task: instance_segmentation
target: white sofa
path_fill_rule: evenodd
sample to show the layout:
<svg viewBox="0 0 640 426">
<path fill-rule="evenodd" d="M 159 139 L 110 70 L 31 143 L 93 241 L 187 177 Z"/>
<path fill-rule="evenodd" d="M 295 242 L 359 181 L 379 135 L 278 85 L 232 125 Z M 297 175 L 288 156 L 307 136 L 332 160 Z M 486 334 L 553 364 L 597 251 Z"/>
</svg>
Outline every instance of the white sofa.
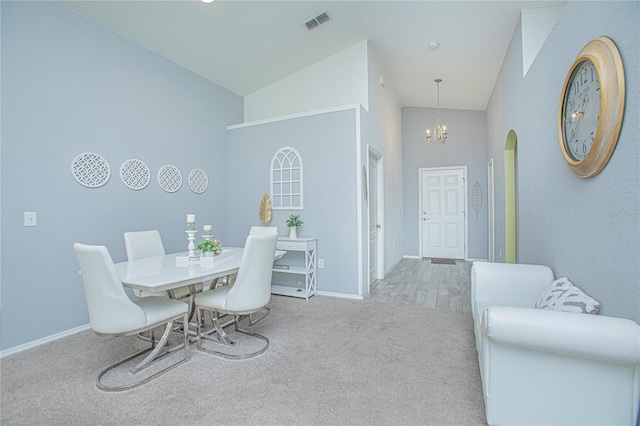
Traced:
<svg viewBox="0 0 640 426">
<path fill-rule="evenodd" d="M 534 308 L 539 297 L 554 281 L 553 271 L 547 266 L 474 262 L 471 274 L 471 303 L 487 421 L 491 425 L 637 425 L 640 402 L 640 327 L 635 321 L 605 316 L 556 311 Z"/>
</svg>

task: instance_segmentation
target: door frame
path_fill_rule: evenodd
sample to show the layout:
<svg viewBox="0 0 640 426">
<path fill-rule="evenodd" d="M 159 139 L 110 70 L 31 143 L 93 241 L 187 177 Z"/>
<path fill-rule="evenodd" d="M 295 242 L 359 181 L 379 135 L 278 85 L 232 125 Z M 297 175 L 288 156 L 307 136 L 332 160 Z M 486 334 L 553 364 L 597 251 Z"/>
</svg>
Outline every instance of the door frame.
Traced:
<svg viewBox="0 0 640 426">
<path fill-rule="evenodd" d="M 423 256 L 423 246 L 422 242 L 423 230 L 423 224 L 421 208 L 423 200 L 422 199 L 422 180 L 421 176 L 423 171 L 434 171 L 457 170 L 462 170 L 463 174 L 463 192 L 464 204 L 463 208 L 464 216 L 464 260 L 468 260 L 468 237 L 469 233 L 468 228 L 469 227 L 468 220 L 468 200 L 467 166 L 452 166 L 436 167 L 418 168 L 418 190 L 419 192 L 418 197 L 417 218 L 419 226 L 419 255 L 421 259 Z"/>
<path fill-rule="evenodd" d="M 380 153 L 368 145 L 367 170 L 367 191 L 369 191 L 371 179 L 375 179 L 377 192 L 376 197 L 377 202 L 376 205 L 378 222 L 381 226 L 378 232 L 376 248 L 377 252 L 376 258 L 377 264 L 377 276 L 375 279 L 384 279 L 384 239 L 385 229 L 384 206 L 384 159 L 381 153 Z M 371 292 L 371 286 L 370 265 L 367 266 L 367 280 L 368 292 Z M 376 176 L 371 176 L 369 164 L 372 159 L 376 164 Z M 367 198 L 367 224 L 369 225 L 369 212 L 370 204 Z M 369 235 L 367 232 L 367 241 L 369 242 Z M 369 264 L 369 257 L 367 257 L 367 264 Z M 371 244 L 367 244 L 368 249 Z M 370 229 L 367 225 L 367 231 Z"/>
<path fill-rule="evenodd" d="M 495 262 L 495 179 L 494 160 L 492 157 L 487 164 L 487 177 L 488 181 L 487 185 L 488 189 L 487 199 L 488 209 L 488 262 Z"/>
<path fill-rule="evenodd" d="M 517 133 L 512 129 L 508 133 L 505 143 L 504 153 L 505 165 L 505 256 L 505 263 L 517 263 L 517 162 Z"/>
</svg>

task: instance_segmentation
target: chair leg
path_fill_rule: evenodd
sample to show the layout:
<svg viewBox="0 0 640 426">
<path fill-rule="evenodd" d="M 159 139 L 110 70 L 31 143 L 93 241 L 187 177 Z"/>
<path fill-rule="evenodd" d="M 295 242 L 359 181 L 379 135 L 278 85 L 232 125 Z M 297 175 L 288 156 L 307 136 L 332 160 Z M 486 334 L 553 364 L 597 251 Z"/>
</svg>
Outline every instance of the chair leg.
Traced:
<svg viewBox="0 0 640 426">
<path fill-rule="evenodd" d="M 250 358 L 254 357 L 263 353 L 268 349 L 270 343 L 267 337 L 264 336 L 247 329 L 241 329 L 239 326 L 239 316 L 236 316 L 235 329 L 236 331 L 244 334 L 250 336 L 255 337 L 262 340 L 266 342 L 265 346 L 258 351 L 252 353 L 239 356 L 237 358 L 243 359 Z M 249 321 L 248 325 L 249 327 L 260 321 L 266 317 L 270 314 L 270 310 L 267 306 L 267 313 L 252 323 L 251 318 L 251 314 L 249 314 Z"/>
<path fill-rule="evenodd" d="M 167 325 L 158 345 L 155 344 L 155 340 L 152 333 L 151 341 L 152 343 L 151 347 L 135 353 L 124 359 L 106 368 L 99 373 L 96 379 L 96 385 L 98 389 L 105 391 L 120 391 L 129 390 L 142 385 L 172 370 L 179 365 L 190 360 L 187 330 L 184 333 L 184 357 L 172 364 L 144 379 L 124 385 L 118 386 L 112 386 L 103 384 L 101 380 L 105 374 L 113 369 L 149 352 L 152 352 L 146 358 L 130 371 L 135 374 L 143 368 L 148 366 L 153 359 L 158 360 L 172 352 L 168 351 L 161 355 L 158 355 L 166 343 L 166 339 L 172 330 L 173 324 L 175 320 L 171 320 Z M 184 321 L 188 321 L 188 313 L 184 315 Z"/>
<path fill-rule="evenodd" d="M 220 338 L 221 339 L 216 339 L 201 332 L 200 327 L 198 331 L 197 350 L 227 359 L 233 360 L 250 359 L 263 353 L 268 349 L 270 342 L 266 337 L 249 330 L 241 329 L 238 322 L 241 316 L 235 315 L 234 316 L 235 331 L 263 340 L 265 344 L 262 348 L 257 351 L 245 354 L 234 355 L 206 348 L 202 344 L 202 338 L 210 341 L 228 346 L 232 346 L 236 344 L 229 337 L 220 323 L 218 317 L 213 318 L 213 324 Z M 249 314 L 249 327 L 263 319 L 271 312 L 267 307 L 267 314 L 252 322 Z M 200 309 L 197 306 L 198 314 Z"/>
<path fill-rule="evenodd" d="M 228 326 L 234 323 L 234 319 L 229 320 L 225 322 L 224 318 L 230 315 L 220 315 L 214 310 L 209 310 L 209 318 L 213 326 L 211 328 L 203 330 L 201 329 L 200 333 L 207 339 L 210 340 L 217 341 L 216 339 L 207 337 L 205 336 L 211 335 L 217 332 L 216 325 L 214 319 L 217 318 L 218 320 L 218 325 L 224 329 Z M 205 325 L 205 314 L 201 311 L 201 322 L 203 328 Z"/>
<path fill-rule="evenodd" d="M 221 324 L 219 320 L 219 316 L 216 312 L 216 315 L 211 315 L 212 324 L 214 328 L 210 330 L 203 331 L 199 322 L 198 327 L 198 349 L 201 349 L 201 339 L 205 339 L 210 341 L 228 346 L 232 346 L 236 343 L 231 340 L 223 328 L 232 323 Z M 215 332 L 218 334 L 219 338 L 214 338 L 211 334 Z M 201 308 L 197 307 L 196 308 L 199 314 Z"/>
<path fill-rule="evenodd" d="M 151 342 L 151 333 L 149 332 L 150 335 L 148 336 L 146 336 L 142 333 L 138 333 L 137 335 L 138 339 L 139 339 L 146 342 Z"/>
<path fill-rule="evenodd" d="M 202 339 L 229 346 L 232 346 L 236 343 L 231 340 L 223 328 L 230 324 L 220 324 L 218 317 L 213 315 L 214 311 L 210 311 L 213 329 L 203 330 L 204 324 L 204 314 L 200 311 L 203 311 L 196 305 L 196 316 L 203 319 L 197 323 L 196 340 L 198 350 L 204 350 L 202 347 Z M 217 333 L 221 338 L 215 338 L 210 334 Z"/>
<path fill-rule="evenodd" d="M 150 362 L 158 356 L 165 346 L 169 335 L 172 330 L 174 321 L 172 321 L 166 325 L 166 326 L 162 336 L 157 345 L 152 331 L 151 338 L 151 352 L 137 365 L 131 369 L 131 373 L 135 374 L 144 368 L 148 366 Z"/>
<path fill-rule="evenodd" d="M 256 324 L 265 318 L 270 315 L 271 312 L 269 307 L 265 307 L 266 312 L 264 315 L 259 318 L 255 320 L 253 320 L 251 314 L 248 315 L 249 322 L 248 325 L 250 327 Z"/>
</svg>

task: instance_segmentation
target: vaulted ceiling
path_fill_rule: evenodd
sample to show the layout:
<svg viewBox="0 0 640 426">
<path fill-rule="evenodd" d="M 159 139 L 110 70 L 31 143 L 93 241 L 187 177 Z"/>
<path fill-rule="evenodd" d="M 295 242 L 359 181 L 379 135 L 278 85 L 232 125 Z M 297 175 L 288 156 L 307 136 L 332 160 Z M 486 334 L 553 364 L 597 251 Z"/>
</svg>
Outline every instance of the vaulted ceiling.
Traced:
<svg viewBox="0 0 640 426">
<path fill-rule="evenodd" d="M 141 1 L 100 0 L 96 1 L 65 1 L 61 3 L 120 35 L 221 86 L 244 97 L 299 70 L 367 39 L 386 75 L 385 85 L 392 87 L 402 106 L 436 107 L 436 78 L 441 78 L 440 105 L 444 108 L 485 110 L 508 46 L 522 9 L 560 6 L 566 2 L 560 0 L 538 1 L 464 1 L 460 0 L 438 1 L 319 1 L 315 0 L 269 1 L 217 0 L 209 5 L 196 0 L 147 0 Z M 332 19 L 312 30 L 308 30 L 304 23 L 324 12 Z M 427 45 L 436 41 L 440 46 L 434 50 Z"/>
</svg>

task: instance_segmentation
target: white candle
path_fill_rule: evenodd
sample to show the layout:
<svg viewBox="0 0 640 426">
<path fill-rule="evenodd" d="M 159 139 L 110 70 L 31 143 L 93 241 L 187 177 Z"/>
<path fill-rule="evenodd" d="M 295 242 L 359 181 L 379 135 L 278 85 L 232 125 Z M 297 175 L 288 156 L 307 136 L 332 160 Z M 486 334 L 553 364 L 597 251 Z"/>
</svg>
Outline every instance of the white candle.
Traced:
<svg viewBox="0 0 640 426">
<path fill-rule="evenodd" d="M 209 235 L 213 234 L 212 233 L 212 225 L 204 225 L 203 228 L 204 232 Z"/>
<path fill-rule="evenodd" d="M 190 231 L 195 231 L 196 228 L 195 223 L 195 214 L 188 214 L 187 217 L 187 230 Z"/>
</svg>

